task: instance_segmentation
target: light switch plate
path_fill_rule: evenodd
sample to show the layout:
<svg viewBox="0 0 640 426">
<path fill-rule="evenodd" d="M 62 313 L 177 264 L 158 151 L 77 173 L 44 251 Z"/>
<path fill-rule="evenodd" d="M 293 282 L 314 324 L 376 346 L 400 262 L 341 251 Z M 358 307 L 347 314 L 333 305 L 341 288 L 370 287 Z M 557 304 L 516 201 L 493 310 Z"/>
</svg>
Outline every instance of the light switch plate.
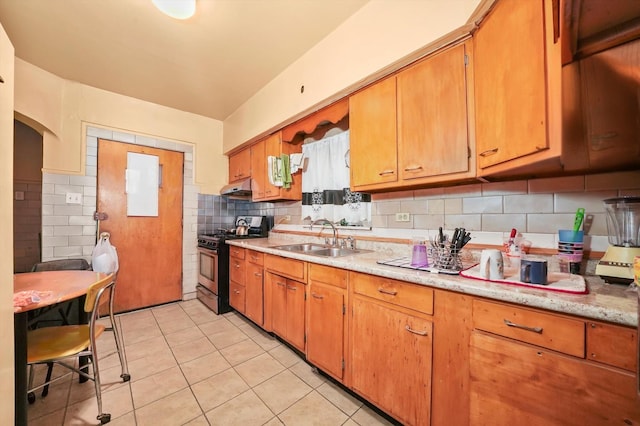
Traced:
<svg viewBox="0 0 640 426">
<path fill-rule="evenodd" d="M 66 203 L 69 204 L 82 204 L 82 194 L 78 193 L 66 193 Z"/>
</svg>

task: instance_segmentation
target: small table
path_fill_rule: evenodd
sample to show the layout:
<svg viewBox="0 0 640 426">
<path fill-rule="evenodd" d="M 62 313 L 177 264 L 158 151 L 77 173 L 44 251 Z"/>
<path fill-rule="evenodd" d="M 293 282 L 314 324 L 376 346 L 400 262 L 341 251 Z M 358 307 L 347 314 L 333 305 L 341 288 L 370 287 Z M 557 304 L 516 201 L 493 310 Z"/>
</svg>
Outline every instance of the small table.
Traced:
<svg viewBox="0 0 640 426">
<path fill-rule="evenodd" d="M 108 277 L 110 274 L 91 271 L 82 271 L 70 270 L 68 271 L 49 271 L 14 274 L 14 294 L 25 291 L 37 291 L 42 295 L 41 300 L 22 307 L 14 307 L 14 338 L 15 382 L 15 425 L 26 426 L 27 420 L 27 313 L 32 310 L 49 306 L 76 298 L 84 296 L 90 286 Z"/>
</svg>

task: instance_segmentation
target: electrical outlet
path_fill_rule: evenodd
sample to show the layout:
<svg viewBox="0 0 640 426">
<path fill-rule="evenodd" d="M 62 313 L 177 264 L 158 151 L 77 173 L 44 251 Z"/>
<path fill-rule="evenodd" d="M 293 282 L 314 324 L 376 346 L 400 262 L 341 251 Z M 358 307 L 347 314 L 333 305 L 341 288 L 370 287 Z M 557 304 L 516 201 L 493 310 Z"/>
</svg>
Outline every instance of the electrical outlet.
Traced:
<svg viewBox="0 0 640 426">
<path fill-rule="evenodd" d="M 66 193 L 66 203 L 69 204 L 82 204 L 82 194 L 80 193 Z"/>
<path fill-rule="evenodd" d="M 409 222 L 410 220 L 410 214 L 408 213 L 396 213 L 395 217 L 395 221 L 398 222 Z"/>
</svg>

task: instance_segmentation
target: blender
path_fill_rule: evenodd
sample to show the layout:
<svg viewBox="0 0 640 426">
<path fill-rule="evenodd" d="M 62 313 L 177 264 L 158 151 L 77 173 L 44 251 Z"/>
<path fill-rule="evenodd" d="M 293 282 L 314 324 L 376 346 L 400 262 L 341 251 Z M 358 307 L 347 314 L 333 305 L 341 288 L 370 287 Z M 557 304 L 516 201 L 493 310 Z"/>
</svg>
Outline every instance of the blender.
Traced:
<svg viewBox="0 0 640 426">
<path fill-rule="evenodd" d="M 640 197 L 617 197 L 603 200 L 607 215 L 608 240 L 610 245 L 602 259 L 598 263 L 595 273 L 609 283 L 630 284 L 634 279 L 633 263 L 635 256 L 640 256 Z"/>
</svg>

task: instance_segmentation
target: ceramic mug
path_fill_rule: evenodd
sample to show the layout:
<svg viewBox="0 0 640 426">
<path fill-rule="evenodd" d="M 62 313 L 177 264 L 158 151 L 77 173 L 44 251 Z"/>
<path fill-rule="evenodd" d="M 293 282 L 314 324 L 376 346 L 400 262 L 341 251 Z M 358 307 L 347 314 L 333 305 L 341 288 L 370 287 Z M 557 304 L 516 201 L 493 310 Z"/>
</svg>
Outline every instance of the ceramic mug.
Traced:
<svg viewBox="0 0 640 426">
<path fill-rule="evenodd" d="M 521 260 L 520 269 L 520 281 L 526 283 L 545 285 L 547 284 L 547 272 L 548 274 L 547 260 L 539 258 L 528 257 Z"/>
<path fill-rule="evenodd" d="M 484 279 L 491 280 L 499 280 L 504 279 L 504 267 L 502 253 L 500 250 L 494 249 L 486 249 L 481 252 L 480 269 L 480 274 Z"/>
</svg>

